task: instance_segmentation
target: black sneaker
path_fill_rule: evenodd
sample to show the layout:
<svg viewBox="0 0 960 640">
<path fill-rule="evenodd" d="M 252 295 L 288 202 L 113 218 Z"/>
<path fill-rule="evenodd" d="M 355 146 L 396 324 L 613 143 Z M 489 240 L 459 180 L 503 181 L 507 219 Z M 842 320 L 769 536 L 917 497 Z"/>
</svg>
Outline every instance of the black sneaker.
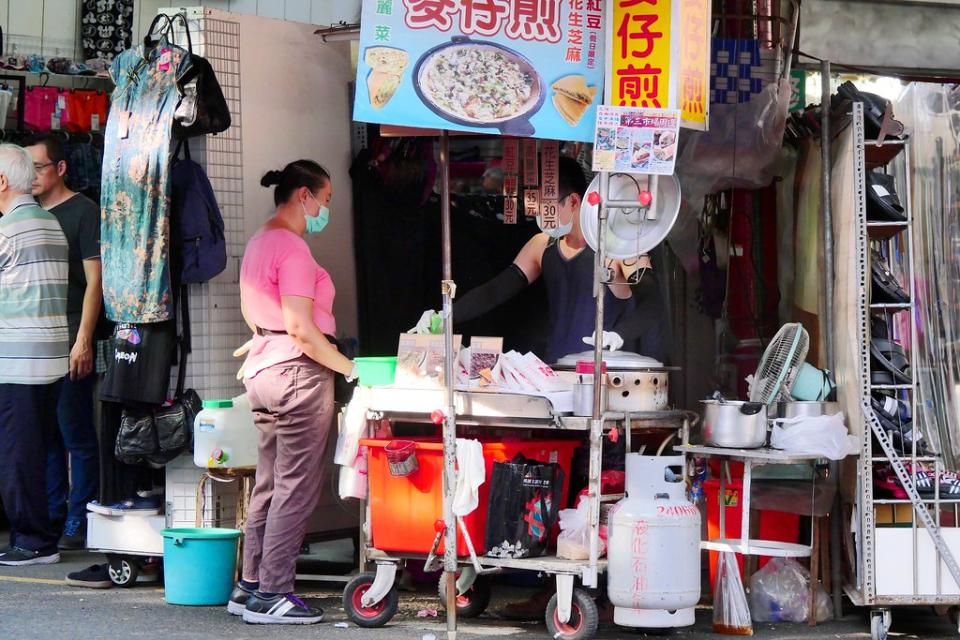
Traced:
<svg viewBox="0 0 960 640">
<path fill-rule="evenodd" d="M 228 614 L 238 616 L 242 616 L 246 608 L 247 602 L 254 593 L 254 591 L 248 589 L 238 582 L 230 596 L 227 607 Z"/>
<path fill-rule="evenodd" d="M 86 548 L 86 531 L 83 520 L 71 518 L 66 521 L 64 527 L 63 534 L 59 542 L 59 548 L 63 550 L 81 550 Z"/>
<path fill-rule="evenodd" d="M 293 594 L 280 594 L 270 597 L 264 596 L 258 592 L 254 592 L 249 598 L 242 616 L 245 623 L 252 624 L 298 624 L 302 625 L 320 623 L 323 619 L 323 609 L 308 607 L 303 601 Z"/>
<path fill-rule="evenodd" d="M 60 562 L 60 555 L 58 551 L 46 552 L 41 552 L 24 549 L 14 546 L 6 549 L 0 552 L 0 565 L 7 566 L 21 566 L 47 564 L 55 564 Z"/>
<path fill-rule="evenodd" d="M 114 585 L 109 576 L 108 569 L 108 565 L 103 564 L 93 565 L 81 571 L 69 573 L 65 580 L 66 584 L 70 586 L 99 589 L 105 589 L 110 588 Z"/>
</svg>

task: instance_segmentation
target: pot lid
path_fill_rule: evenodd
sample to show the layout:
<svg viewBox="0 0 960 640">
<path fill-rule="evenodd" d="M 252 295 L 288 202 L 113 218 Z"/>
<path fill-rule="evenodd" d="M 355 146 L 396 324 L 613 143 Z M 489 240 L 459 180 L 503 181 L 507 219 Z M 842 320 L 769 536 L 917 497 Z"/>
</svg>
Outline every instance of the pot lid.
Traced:
<svg viewBox="0 0 960 640">
<path fill-rule="evenodd" d="M 652 358 L 634 353 L 623 351 L 604 351 L 602 355 L 603 361 L 609 370 L 632 370 L 669 369 L 660 362 Z M 592 363 L 594 359 L 594 351 L 591 350 L 565 356 L 557 362 L 556 369 L 575 369 L 578 362 L 585 361 Z"/>
</svg>

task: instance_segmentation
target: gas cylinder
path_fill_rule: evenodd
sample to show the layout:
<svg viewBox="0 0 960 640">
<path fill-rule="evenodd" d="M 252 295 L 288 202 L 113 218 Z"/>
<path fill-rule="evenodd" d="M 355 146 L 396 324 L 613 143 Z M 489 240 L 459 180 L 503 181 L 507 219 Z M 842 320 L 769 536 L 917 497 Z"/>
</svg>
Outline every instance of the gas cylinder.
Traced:
<svg viewBox="0 0 960 640">
<path fill-rule="evenodd" d="M 626 456 L 626 497 L 617 503 L 608 516 L 608 596 L 615 608 L 614 621 L 618 626 L 664 628 L 694 625 L 695 607 L 700 598 L 700 514 L 698 509 L 685 498 L 684 456 L 645 456 L 632 452 Z"/>
</svg>

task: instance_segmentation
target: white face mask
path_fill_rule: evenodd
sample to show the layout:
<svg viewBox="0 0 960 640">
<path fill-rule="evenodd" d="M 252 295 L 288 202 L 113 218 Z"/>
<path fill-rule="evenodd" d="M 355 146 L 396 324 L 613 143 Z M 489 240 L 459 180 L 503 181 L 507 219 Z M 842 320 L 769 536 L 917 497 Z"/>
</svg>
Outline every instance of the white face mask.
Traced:
<svg viewBox="0 0 960 640">
<path fill-rule="evenodd" d="M 568 223 L 560 223 L 560 203 L 570 197 L 569 195 L 557 203 L 558 212 L 557 216 L 558 220 L 558 224 L 552 228 L 544 228 L 541 216 L 537 217 L 538 224 L 543 232 L 551 238 L 558 239 L 567 235 L 572 231 L 573 225 L 573 215 Z"/>
</svg>

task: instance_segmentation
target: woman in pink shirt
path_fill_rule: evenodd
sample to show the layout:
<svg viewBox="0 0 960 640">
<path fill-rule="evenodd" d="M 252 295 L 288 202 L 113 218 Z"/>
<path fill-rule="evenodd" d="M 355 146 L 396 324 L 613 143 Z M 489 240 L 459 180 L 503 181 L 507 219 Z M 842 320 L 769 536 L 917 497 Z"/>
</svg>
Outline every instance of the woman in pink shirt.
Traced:
<svg viewBox="0 0 960 640">
<path fill-rule="evenodd" d="M 314 509 L 321 491 L 322 457 L 334 418 L 334 374 L 341 373 L 353 380 L 356 366 L 326 338 L 335 334 L 336 326 L 332 310 L 335 289 L 329 275 L 314 259 L 303 237 L 305 232 L 320 232 L 326 224 L 332 189 L 330 176 L 319 164 L 309 160 L 297 160 L 280 171 L 269 171 L 260 182 L 264 187 L 274 186 L 275 213 L 247 243 L 240 273 L 241 310 L 254 335 L 243 369 L 244 380 L 259 432 L 259 459 L 245 532 L 242 579 L 228 602 L 228 611 L 253 624 L 310 624 L 322 621 L 323 611 L 308 606 L 293 594 L 297 556 L 305 531 L 306 519 Z"/>
</svg>

